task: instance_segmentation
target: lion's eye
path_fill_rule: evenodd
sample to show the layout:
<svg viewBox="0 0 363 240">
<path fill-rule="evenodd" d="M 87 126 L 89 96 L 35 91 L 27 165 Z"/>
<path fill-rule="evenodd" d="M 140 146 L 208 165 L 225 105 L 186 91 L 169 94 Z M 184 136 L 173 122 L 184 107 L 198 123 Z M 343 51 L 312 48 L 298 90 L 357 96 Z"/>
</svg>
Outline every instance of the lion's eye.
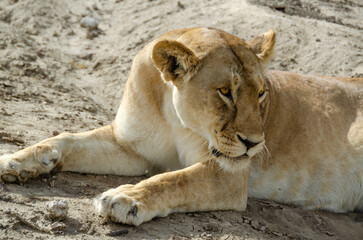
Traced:
<svg viewBox="0 0 363 240">
<path fill-rule="evenodd" d="M 257 97 L 262 98 L 264 96 L 265 92 L 266 91 L 262 90 L 259 92 L 259 96 Z"/>
<path fill-rule="evenodd" d="M 226 87 L 223 87 L 218 89 L 221 94 L 231 99 L 232 97 L 230 88 Z"/>
</svg>

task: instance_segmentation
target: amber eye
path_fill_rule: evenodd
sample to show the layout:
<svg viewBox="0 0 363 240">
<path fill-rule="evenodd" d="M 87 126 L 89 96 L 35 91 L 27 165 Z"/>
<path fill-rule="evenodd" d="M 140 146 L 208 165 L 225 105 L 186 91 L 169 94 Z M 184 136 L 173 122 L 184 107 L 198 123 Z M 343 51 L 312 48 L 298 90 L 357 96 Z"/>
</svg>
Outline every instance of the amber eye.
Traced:
<svg viewBox="0 0 363 240">
<path fill-rule="evenodd" d="M 223 95 L 229 98 L 232 98 L 231 94 L 231 90 L 227 87 L 223 87 L 218 89 L 222 95 Z"/>
<path fill-rule="evenodd" d="M 258 97 L 260 98 L 264 96 L 265 92 L 266 91 L 262 90 L 259 92 L 259 96 Z"/>
</svg>

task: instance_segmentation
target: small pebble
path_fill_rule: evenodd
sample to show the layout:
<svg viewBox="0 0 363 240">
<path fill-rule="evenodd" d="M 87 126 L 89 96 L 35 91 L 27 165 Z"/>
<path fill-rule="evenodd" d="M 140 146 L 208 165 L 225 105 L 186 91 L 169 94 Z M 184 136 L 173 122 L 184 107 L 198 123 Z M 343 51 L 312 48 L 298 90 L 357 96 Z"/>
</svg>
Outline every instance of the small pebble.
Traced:
<svg viewBox="0 0 363 240">
<path fill-rule="evenodd" d="M 178 7 L 182 9 L 185 9 L 185 7 L 182 3 L 178 1 L 177 4 Z"/>
<path fill-rule="evenodd" d="M 68 206 L 68 202 L 65 200 L 58 200 L 60 201 L 54 200 L 56 201 L 52 201 L 47 204 L 48 215 L 51 220 L 64 220 L 67 216 L 68 211 L 69 207 Z"/>
<path fill-rule="evenodd" d="M 91 30 L 93 29 L 97 29 L 98 27 L 99 22 L 94 18 L 92 17 L 87 16 L 83 18 L 82 18 L 80 22 L 81 27 L 87 28 L 87 29 Z"/>
<path fill-rule="evenodd" d="M 283 61 L 282 60 L 279 64 L 281 67 L 286 68 L 287 67 L 287 63 Z"/>
<path fill-rule="evenodd" d="M 207 223 L 207 224 L 203 226 L 203 228 L 205 231 L 212 232 L 219 232 L 220 229 L 217 224 Z"/>
<path fill-rule="evenodd" d="M 271 233 L 277 236 L 281 237 L 285 236 L 281 233 L 279 232 L 273 232 Z"/>
<path fill-rule="evenodd" d="M 54 222 L 50 227 L 51 232 L 54 233 L 58 233 L 66 229 L 66 225 L 64 223 L 60 222 Z"/>
<path fill-rule="evenodd" d="M 95 2 L 92 6 L 93 9 L 95 10 L 99 10 L 99 9 L 96 3 Z"/>
<path fill-rule="evenodd" d="M 252 228 L 256 229 L 257 231 L 259 226 L 259 225 L 258 221 L 254 220 L 252 220 L 251 223 Z"/>
<path fill-rule="evenodd" d="M 115 230 L 111 231 L 105 235 L 109 236 L 116 236 L 125 235 L 129 233 L 129 230 L 127 228 L 123 228 L 124 229 Z"/>
</svg>

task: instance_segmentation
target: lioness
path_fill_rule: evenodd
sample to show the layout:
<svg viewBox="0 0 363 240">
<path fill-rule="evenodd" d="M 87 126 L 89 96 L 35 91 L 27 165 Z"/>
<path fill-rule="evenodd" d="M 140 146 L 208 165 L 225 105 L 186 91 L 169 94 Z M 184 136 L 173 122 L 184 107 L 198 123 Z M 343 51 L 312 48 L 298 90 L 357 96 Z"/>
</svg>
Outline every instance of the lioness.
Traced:
<svg viewBox="0 0 363 240">
<path fill-rule="evenodd" d="M 6 182 L 23 181 L 58 168 L 66 171 L 133 176 L 142 175 L 156 168 L 168 172 L 157 175 L 134 185 L 123 185 L 105 192 L 95 200 L 97 211 L 103 216 L 116 222 L 137 225 L 150 220 L 156 216 L 165 216 L 172 212 L 219 210 L 231 209 L 244 211 L 248 196 L 297 205 L 309 209 L 323 209 L 339 212 L 363 209 L 363 79 L 316 77 L 276 71 L 265 73 L 262 67 L 271 56 L 275 42 L 275 33 L 271 30 L 248 42 L 242 40 L 221 30 L 209 28 L 195 28 L 170 31 L 150 43 L 135 57 L 116 118 L 110 125 L 88 132 L 75 134 L 63 133 L 20 151 L 0 158 L 0 178 Z"/>
</svg>

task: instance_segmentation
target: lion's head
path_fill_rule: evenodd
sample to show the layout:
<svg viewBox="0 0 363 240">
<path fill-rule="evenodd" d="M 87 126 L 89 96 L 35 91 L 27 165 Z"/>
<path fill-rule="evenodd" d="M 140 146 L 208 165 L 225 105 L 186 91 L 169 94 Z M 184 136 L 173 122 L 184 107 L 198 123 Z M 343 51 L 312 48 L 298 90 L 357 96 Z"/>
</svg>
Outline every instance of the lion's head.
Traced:
<svg viewBox="0 0 363 240">
<path fill-rule="evenodd" d="M 264 79 L 262 66 L 272 54 L 276 34 L 271 30 L 246 43 L 240 39 L 221 30 L 205 28 L 199 28 L 188 31 L 175 41 L 166 39 L 158 41 L 154 46 L 152 54 L 153 61 L 162 74 L 165 81 L 173 82 L 173 104 L 176 112 L 182 124 L 208 139 L 210 153 L 222 160 L 232 161 L 249 159 L 262 150 L 265 143 L 262 120 L 263 105 L 268 96 L 268 86 Z"/>
</svg>

